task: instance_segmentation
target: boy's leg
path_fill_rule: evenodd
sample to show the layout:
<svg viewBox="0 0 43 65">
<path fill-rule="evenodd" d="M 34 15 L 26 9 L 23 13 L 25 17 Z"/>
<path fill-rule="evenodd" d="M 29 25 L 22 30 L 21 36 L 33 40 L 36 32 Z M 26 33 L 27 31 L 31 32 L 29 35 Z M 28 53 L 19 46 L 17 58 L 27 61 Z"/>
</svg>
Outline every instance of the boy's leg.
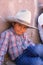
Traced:
<svg viewBox="0 0 43 65">
<path fill-rule="evenodd" d="M 43 44 L 38 44 L 34 46 L 31 46 L 31 45 L 24 51 L 25 55 L 35 57 L 33 56 L 37 57 L 36 56 L 43 58 Z"/>
<path fill-rule="evenodd" d="M 27 49 L 25 49 L 23 53 L 25 56 L 32 57 L 39 57 L 38 53 L 35 51 L 36 46 L 34 46 L 30 45 Z"/>
<path fill-rule="evenodd" d="M 29 46 L 23 53 L 23 54 L 18 57 L 15 61 L 17 65 L 43 65 L 43 59 L 41 58 L 40 57 L 43 52 L 42 48 L 43 50 L 43 45 L 39 44 L 40 45 L 33 46 Z M 41 50 L 41 55 L 40 53 Z M 39 55 L 40 55 L 40 56 L 39 57 Z"/>
<path fill-rule="evenodd" d="M 26 61 L 26 63 L 24 65 L 26 64 L 27 65 L 28 64 L 28 61 L 29 61 L 30 64 L 30 61 L 28 60 L 33 57 L 34 58 L 34 57 L 39 57 L 38 54 L 35 51 L 33 51 L 34 50 L 35 46 L 29 46 L 27 49 L 24 50 L 24 52 L 18 58 L 17 57 L 15 61 L 17 65 L 22 65 L 22 63 L 21 62 L 23 62 L 24 63 Z M 26 60 L 27 60 L 27 61 Z M 35 61 L 35 60 L 34 61 Z M 36 60 L 37 61 L 37 60 Z M 20 64 L 19 64 L 20 63 Z"/>
<path fill-rule="evenodd" d="M 42 59 L 43 57 L 43 44 L 39 44 L 37 45 L 36 45 L 34 50 Z"/>
<path fill-rule="evenodd" d="M 19 55 L 19 59 L 18 57 L 15 62 L 16 64 L 17 65 L 43 65 L 43 61 L 38 57 L 28 57 L 21 55 L 20 57 Z"/>
</svg>

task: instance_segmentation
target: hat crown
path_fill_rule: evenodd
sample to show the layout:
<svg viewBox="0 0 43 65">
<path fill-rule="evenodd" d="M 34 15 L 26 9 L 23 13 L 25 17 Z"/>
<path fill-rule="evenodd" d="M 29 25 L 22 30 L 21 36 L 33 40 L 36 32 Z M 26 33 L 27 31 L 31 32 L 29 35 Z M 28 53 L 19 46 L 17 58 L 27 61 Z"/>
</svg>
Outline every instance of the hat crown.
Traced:
<svg viewBox="0 0 43 65">
<path fill-rule="evenodd" d="M 15 15 L 15 19 L 18 19 L 25 22 L 29 24 L 31 23 L 31 12 L 27 10 L 22 10 L 20 11 Z"/>
</svg>

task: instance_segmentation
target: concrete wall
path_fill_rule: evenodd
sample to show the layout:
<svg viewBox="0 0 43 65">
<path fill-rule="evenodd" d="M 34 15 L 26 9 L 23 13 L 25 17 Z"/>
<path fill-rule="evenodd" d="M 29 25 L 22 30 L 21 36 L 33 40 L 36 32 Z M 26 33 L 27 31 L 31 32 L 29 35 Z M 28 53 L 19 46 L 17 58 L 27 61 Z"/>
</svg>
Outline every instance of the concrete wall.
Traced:
<svg viewBox="0 0 43 65">
<path fill-rule="evenodd" d="M 43 4 L 43 0 L 38 0 L 40 4 Z"/>
</svg>

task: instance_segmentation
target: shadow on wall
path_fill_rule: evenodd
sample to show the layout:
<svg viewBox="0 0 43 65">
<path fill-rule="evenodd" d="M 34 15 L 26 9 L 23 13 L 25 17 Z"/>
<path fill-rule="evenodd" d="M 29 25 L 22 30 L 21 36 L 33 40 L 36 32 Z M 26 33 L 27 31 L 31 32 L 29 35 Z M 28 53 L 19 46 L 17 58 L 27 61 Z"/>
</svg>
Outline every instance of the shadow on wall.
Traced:
<svg viewBox="0 0 43 65">
<path fill-rule="evenodd" d="M 10 27 L 10 24 L 8 22 L 4 21 L 1 19 L 0 20 L 0 33 L 1 33 Z"/>
</svg>

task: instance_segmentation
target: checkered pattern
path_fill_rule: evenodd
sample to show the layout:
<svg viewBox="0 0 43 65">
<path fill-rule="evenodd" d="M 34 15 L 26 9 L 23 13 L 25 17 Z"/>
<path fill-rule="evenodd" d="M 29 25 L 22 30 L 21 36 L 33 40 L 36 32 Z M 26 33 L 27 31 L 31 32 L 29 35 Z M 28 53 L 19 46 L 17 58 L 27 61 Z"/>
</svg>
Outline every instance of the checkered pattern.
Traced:
<svg viewBox="0 0 43 65">
<path fill-rule="evenodd" d="M 24 51 L 30 44 L 35 45 L 29 40 L 28 39 L 26 35 L 26 33 L 25 33 L 22 35 L 17 35 L 13 30 L 13 28 L 11 28 L 7 30 L 2 33 L 1 32 L 0 43 L 0 65 L 2 65 L 3 60 L 4 62 L 4 57 L 8 49 L 8 53 L 10 54 L 12 60 L 16 60 L 14 59 L 16 58 L 21 54 L 23 53 L 23 49 Z"/>
</svg>

